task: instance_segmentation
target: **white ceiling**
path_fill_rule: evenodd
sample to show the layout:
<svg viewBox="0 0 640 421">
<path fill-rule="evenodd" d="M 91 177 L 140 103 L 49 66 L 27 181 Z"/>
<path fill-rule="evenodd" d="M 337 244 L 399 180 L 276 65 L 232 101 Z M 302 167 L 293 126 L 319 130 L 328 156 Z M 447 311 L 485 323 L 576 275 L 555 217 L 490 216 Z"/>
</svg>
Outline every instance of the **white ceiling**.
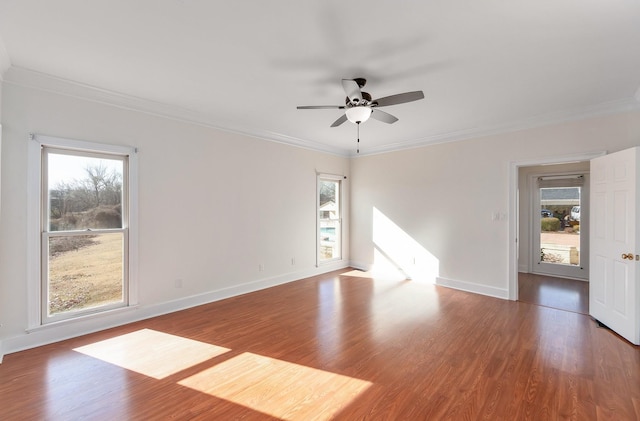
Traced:
<svg viewBox="0 0 640 421">
<path fill-rule="evenodd" d="M 356 126 L 348 122 L 334 129 L 328 126 L 340 116 L 341 110 L 296 110 L 297 105 L 343 105 L 342 78 L 367 77 L 366 91 L 376 98 L 407 91 L 424 90 L 425 100 L 383 108 L 400 119 L 392 126 L 372 119 L 361 126 L 361 153 L 365 154 L 456 139 L 640 107 L 640 2 L 636 0 L 470 0 L 426 1 L 404 0 L 283 0 L 257 1 L 157 0 L 0 0 L 0 39 L 12 68 L 5 75 L 5 82 L 12 83 L 11 72 L 33 71 L 168 107 L 163 109 L 205 124 L 275 140 L 346 155 L 355 153 Z"/>
</svg>

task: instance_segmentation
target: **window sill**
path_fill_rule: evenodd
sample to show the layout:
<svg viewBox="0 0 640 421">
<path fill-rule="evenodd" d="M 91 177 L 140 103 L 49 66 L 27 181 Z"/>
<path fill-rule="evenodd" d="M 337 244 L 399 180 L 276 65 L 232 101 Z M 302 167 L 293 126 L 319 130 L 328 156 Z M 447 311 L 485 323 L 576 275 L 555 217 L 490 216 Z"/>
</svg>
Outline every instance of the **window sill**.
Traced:
<svg viewBox="0 0 640 421">
<path fill-rule="evenodd" d="M 140 306 L 136 305 L 132 305 L 130 306 L 117 308 L 115 309 L 86 314 L 76 317 L 35 326 L 25 329 L 25 333 L 30 333 L 52 329 L 59 327 L 97 319 L 103 319 L 108 317 L 137 310 Z"/>
</svg>

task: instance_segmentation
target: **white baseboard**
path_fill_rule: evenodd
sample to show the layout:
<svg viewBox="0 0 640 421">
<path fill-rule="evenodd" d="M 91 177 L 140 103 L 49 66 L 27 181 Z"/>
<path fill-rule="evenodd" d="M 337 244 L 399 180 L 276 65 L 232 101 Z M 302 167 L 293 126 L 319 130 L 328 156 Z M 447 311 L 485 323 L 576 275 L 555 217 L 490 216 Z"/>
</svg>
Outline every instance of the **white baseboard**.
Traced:
<svg viewBox="0 0 640 421">
<path fill-rule="evenodd" d="M 367 271 L 371 270 L 372 266 L 371 264 L 367 263 L 352 261 L 351 261 L 349 265 L 351 267 L 358 270 Z"/>
<path fill-rule="evenodd" d="M 493 297 L 503 299 L 509 299 L 508 289 L 498 288 L 470 282 L 448 279 L 447 278 L 437 277 L 436 280 L 436 285 L 447 287 L 464 291 Z"/>
<path fill-rule="evenodd" d="M 436 277 L 436 281 L 435 284 L 441 286 L 464 291 L 502 299 L 509 299 L 508 289 L 498 288 L 470 282 L 449 279 L 441 277 Z M 361 262 L 351 261 L 350 266 L 356 269 L 367 271 L 371 270 L 372 266 L 371 264 Z"/>
<path fill-rule="evenodd" d="M 53 343 L 95 332 L 182 310 L 236 296 L 303 279 L 328 272 L 349 267 L 348 262 L 341 261 L 306 270 L 266 278 L 208 292 L 161 303 L 146 306 L 142 304 L 128 309 L 120 309 L 108 314 L 97 317 L 80 318 L 36 328 L 29 331 L 22 335 L 6 338 L 0 341 L 0 361 L 3 355 Z"/>
</svg>

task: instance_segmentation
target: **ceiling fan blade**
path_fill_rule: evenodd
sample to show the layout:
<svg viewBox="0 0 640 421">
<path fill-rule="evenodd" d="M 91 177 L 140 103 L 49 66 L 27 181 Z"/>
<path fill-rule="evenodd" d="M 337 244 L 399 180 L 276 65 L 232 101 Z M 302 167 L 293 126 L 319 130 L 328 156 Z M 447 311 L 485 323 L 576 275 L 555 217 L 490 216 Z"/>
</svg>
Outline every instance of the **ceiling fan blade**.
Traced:
<svg viewBox="0 0 640 421">
<path fill-rule="evenodd" d="M 371 117 L 380 121 L 390 124 L 395 123 L 399 119 L 394 116 L 381 110 L 373 109 L 371 115 Z"/>
<path fill-rule="evenodd" d="M 342 124 L 347 121 L 347 117 L 346 114 L 344 114 L 333 123 L 332 123 L 330 127 L 336 127 Z"/>
<path fill-rule="evenodd" d="M 421 91 L 413 91 L 389 96 L 377 99 L 373 101 L 378 107 L 385 106 L 395 105 L 414 101 L 419 100 L 424 98 L 424 93 Z"/>
<path fill-rule="evenodd" d="M 346 107 L 344 106 L 322 105 L 319 105 L 321 106 L 297 106 L 297 109 L 343 109 Z"/>
<path fill-rule="evenodd" d="M 357 104 L 362 101 L 362 94 L 360 88 L 358 84 L 355 80 L 347 79 L 342 79 L 342 85 L 345 92 L 347 96 L 352 103 Z"/>
</svg>

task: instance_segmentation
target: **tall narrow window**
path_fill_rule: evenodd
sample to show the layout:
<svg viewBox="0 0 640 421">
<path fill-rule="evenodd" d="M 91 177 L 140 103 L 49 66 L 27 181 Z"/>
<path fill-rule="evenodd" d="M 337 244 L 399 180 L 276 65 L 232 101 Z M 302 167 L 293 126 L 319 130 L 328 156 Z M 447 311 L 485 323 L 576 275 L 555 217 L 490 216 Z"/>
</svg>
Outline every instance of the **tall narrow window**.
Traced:
<svg viewBox="0 0 640 421">
<path fill-rule="evenodd" d="M 43 146 L 41 160 L 42 165 L 41 248 L 41 322 L 46 323 L 129 305 L 129 156 L 121 154 Z"/>
<path fill-rule="evenodd" d="M 341 249 L 342 236 L 341 225 L 342 221 L 341 210 L 341 188 L 342 178 L 338 176 L 320 175 L 318 179 L 318 261 L 321 263 L 334 260 L 338 260 L 342 258 Z"/>
</svg>

